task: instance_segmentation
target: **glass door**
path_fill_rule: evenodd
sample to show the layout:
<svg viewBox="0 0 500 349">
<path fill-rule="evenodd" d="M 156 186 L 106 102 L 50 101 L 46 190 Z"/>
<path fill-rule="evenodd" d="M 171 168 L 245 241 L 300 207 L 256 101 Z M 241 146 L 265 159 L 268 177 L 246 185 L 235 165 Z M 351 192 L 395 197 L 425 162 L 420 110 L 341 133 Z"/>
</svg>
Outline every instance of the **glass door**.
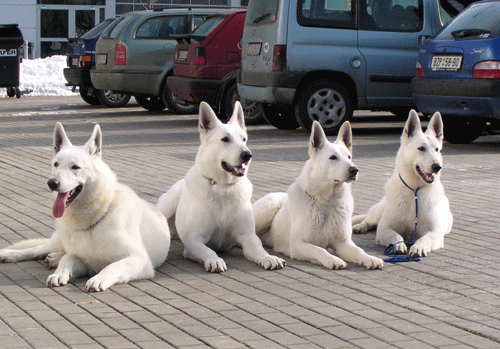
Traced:
<svg viewBox="0 0 500 349">
<path fill-rule="evenodd" d="M 43 58 L 54 55 L 65 55 L 67 50 L 68 38 L 79 37 L 105 19 L 100 18 L 105 9 L 95 6 L 55 6 L 42 6 L 38 8 L 39 28 L 39 47 L 36 48 L 37 56 Z"/>
</svg>

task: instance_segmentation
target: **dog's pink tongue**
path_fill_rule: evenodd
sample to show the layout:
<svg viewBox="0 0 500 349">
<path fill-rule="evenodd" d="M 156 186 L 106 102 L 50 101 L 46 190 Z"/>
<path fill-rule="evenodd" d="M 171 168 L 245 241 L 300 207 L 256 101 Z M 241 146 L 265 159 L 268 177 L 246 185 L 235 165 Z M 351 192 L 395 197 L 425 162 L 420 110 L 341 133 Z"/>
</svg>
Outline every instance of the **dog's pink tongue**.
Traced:
<svg viewBox="0 0 500 349">
<path fill-rule="evenodd" d="M 53 215 L 55 218 L 59 218 L 63 216 L 66 207 L 66 203 L 67 199 L 69 196 L 69 192 L 65 193 L 58 193 L 57 197 L 54 203 L 53 210 Z"/>
</svg>

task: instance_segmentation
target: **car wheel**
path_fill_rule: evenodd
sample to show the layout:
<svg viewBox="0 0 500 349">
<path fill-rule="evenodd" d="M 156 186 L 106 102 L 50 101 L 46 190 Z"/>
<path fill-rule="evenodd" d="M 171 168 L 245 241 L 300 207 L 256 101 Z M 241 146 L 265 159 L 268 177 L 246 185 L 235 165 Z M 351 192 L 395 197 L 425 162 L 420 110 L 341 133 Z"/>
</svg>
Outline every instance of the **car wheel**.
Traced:
<svg viewBox="0 0 500 349">
<path fill-rule="evenodd" d="M 194 114 L 198 112 L 199 105 L 197 104 L 182 100 L 176 98 L 170 89 L 167 88 L 169 87 L 165 84 L 162 95 L 162 101 L 171 112 L 177 114 Z"/>
<path fill-rule="evenodd" d="M 320 80 L 310 84 L 300 93 L 295 110 L 295 115 L 299 124 L 308 131 L 311 131 L 313 121 L 318 121 L 321 125 L 327 136 L 336 135 L 344 122 L 350 120 L 353 114 L 353 105 L 351 97 L 345 88 L 336 82 L 328 80 Z"/>
<path fill-rule="evenodd" d="M 278 129 L 287 130 L 291 130 L 296 129 L 300 126 L 296 119 L 294 115 L 294 110 L 292 106 L 286 107 L 271 105 L 262 105 L 264 112 L 263 116 L 267 123 L 273 126 Z"/>
<path fill-rule="evenodd" d="M 112 107 L 116 108 L 125 106 L 129 101 L 132 95 L 128 94 L 118 93 L 111 90 L 97 90 L 96 94 L 101 104 L 108 107 Z"/>
<path fill-rule="evenodd" d="M 89 88 L 80 86 L 79 88 L 79 92 L 82 99 L 87 103 L 91 105 L 99 105 L 101 104 L 96 94 L 97 89 L 93 89 L 93 91 L 91 95 L 89 95 Z"/>
<path fill-rule="evenodd" d="M 224 119 L 223 121 L 227 121 L 232 115 L 234 105 L 236 101 L 240 101 L 244 112 L 245 120 L 246 125 L 256 125 L 261 124 L 265 122 L 264 115 L 264 111 L 261 103 L 245 100 L 240 97 L 238 93 L 236 84 L 232 84 L 227 90 L 223 98 L 223 110 L 221 114 Z"/>
<path fill-rule="evenodd" d="M 444 115 L 442 116 L 444 127 L 444 137 L 449 143 L 460 144 L 465 144 L 470 143 L 479 137 L 485 129 L 486 125 L 485 122 L 472 117 L 462 117 L 456 116 Z"/>
<path fill-rule="evenodd" d="M 145 109 L 152 112 L 159 112 L 165 109 L 167 107 L 166 106 L 160 97 L 156 97 L 152 96 L 148 97 L 142 96 L 135 96 L 135 98 L 138 104 Z"/>
</svg>

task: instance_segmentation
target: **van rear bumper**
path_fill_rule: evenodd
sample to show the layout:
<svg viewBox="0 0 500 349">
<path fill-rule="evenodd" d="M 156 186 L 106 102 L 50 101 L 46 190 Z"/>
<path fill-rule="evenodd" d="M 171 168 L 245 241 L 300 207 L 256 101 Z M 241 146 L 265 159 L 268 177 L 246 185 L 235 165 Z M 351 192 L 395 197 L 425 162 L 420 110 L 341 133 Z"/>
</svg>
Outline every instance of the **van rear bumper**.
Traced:
<svg viewBox="0 0 500 349">
<path fill-rule="evenodd" d="M 304 72 L 244 72 L 240 69 L 237 73 L 238 91 L 240 97 L 249 100 L 264 103 L 289 105 L 293 104 L 293 102 L 296 90 L 301 80 L 307 74 Z"/>
</svg>

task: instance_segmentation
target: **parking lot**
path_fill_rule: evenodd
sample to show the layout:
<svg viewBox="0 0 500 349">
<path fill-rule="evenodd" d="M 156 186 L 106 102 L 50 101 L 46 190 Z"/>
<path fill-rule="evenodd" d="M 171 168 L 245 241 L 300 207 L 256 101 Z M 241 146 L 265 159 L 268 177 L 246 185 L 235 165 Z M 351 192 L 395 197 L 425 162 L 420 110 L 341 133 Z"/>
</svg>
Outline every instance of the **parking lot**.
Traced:
<svg viewBox="0 0 500 349">
<path fill-rule="evenodd" d="M 346 270 L 332 271 L 320 266 L 288 259 L 288 267 L 277 271 L 266 271 L 244 258 L 238 248 L 224 255 L 229 271 L 219 274 L 206 273 L 202 266 L 182 257 L 182 243 L 174 240 L 167 260 L 158 270 L 154 279 L 116 285 L 101 293 L 85 293 L 85 279 L 79 279 L 61 288 L 47 288 L 45 281 L 50 272 L 40 260 L 0 265 L 0 347 L 7 348 L 306 348 L 500 348 L 500 248 L 497 242 L 499 228 L 500 136 L 484 136 L 470 145 L 445 144 L 442 179 L 454 214 L 454 228 L 445 238 L 445 247 L 418 262 L 387 264 L 383 270 L 371 271 L 351 263 Z M 134 103 L 119 109 L 90 107 L 78 97 L 23 97 L 19 99 L 0 99 L 0 249 L 22 239 L 50 236 L 54 223 L 51 213 L 53 198 L 47 187 L 52 151 L 52 134 L 55 122 L 60 120 L 73 144 L 83 144 L 91 134 L 94 123 L 100 123 L 103 133 L 103 158 L 117 174 L 120 180 L 131 187 L 143 198 L 153 203 L 192 166 L 199 143 L 196 115 L 178 116 L 167 112 L 149 113 Z M 356 213 L 362 213 L 382 197 L 384 184 L 391 173 L 404 121 L 383 113 L 356 112 L 352 122 L 354 135 L 354 161 L 360 170 L 358 180 L 352 184 Z M 309 135 L 302 130 L 281 131 L 267 125 L 249 126 L 249 146 L 254 154 L 248 175 L 254 186 L 253 200 L 273 191 L 284 191 L 298 175 L 307 157 Z M 354 236 L 354 241 L 369 253 L 383 257 L 383 247 L 375 244 L 374 233 Z"/>
</svg>

